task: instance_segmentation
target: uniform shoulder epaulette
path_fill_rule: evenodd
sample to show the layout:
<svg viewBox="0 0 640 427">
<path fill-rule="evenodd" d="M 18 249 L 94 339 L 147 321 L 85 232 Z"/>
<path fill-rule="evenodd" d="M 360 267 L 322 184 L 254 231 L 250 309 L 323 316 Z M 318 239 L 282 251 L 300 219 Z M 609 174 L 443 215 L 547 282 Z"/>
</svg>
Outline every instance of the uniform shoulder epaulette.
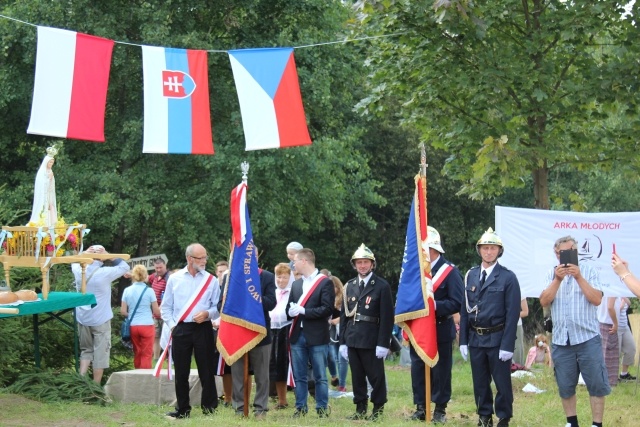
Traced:
<svg viewBox="0 0 640 427">
<path fill-rule="evenodd" d="M 479 265 L 471 267 L 472 268 L 468 271 L 476 270 L 474 269 L 478 269 L 481 267 Z"/>
<path fill-rule="evenodd" d="M 352 284 L 356 283 L 356 278 L 352 278 L 354 279 L 350 279 L 347 283 L 348 284 Z"/>
</svg>

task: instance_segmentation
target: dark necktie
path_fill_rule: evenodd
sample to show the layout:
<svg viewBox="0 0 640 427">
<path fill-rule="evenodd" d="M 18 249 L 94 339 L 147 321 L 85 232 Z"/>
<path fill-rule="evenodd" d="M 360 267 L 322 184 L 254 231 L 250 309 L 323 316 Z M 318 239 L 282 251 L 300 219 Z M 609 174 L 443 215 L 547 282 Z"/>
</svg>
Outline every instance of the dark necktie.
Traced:
<svg viewBox="0 0 640 427">
<path fill-rule="evenodd" d="M 365 284 L 364 280 L 361 280 L 359 286 L 359 293 L 362 294 L 364 292 Z"/>
<path fill-rule="evenodd" d="M 484 271 L 483 269 L 480 281 L 480 286 L 482 287 L 484 284 L 486 280 L 487 273 L 485 269 Z"/>
</svg>

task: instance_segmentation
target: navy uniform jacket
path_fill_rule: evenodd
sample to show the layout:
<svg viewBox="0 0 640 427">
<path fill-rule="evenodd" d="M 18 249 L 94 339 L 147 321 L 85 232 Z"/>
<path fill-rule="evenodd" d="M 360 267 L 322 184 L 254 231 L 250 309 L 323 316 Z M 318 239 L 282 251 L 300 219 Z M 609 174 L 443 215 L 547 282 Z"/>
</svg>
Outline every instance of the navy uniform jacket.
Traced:
<svg viewBox="0 0 640 427">
<path fill-rule="evenodd" d="M 377 318 L 379 322 L 354 321 L 354 317 L 347 318 L 344 303 L 342 304 L 340 326 L 340 344 L 344 344 L 349 347 L 367 349 L 374 349 L 378 346 L 390 349 L 390 343 L 394 320 L 394 310 L 391 289 L 387 281 L 373 273 L 362 294 L 359 296 L 359 277 L 350 280 L 345 287 L 346 293 L 344 297 L 348 310 L 352 311 L 357 303 L 358 306 L 357 314 Z"/>
<path fill-rule="evenodd" d="M 452 318 L 452 314 L 459 313 L 463 304 L 464 296 L 463 292 L 464 286 L 462 276 L 459 270 L 454 266 L 447 276 L 434 293 L 434 298 L 436 302 L 436 314 L 437 342 L 442 343 L 452 342 L 456 335 L 455 324 Z M 433 267 L 431 276 L 435 276 L 437 272 L 447 264 L 453 265 L 441 255 Z"/>
<path fill-rule="evenodd" d="M 474 347 L 497 347 L 501 350 L 513 352 L 515 347 L 517 323 L 519 319 L 521 299 L 520 288 L 517 278 L 513 272 L 497 263 L 481 288 L 479 284 L 481 270 L 479 266 L 474 267 L 467 273 L 465 291 L 468 301 L 463 300 L 461 312 L 460 339 L 460 345 L 466 345 Z M 504 324 L 504 329 L 500 331 L 482 335 L 477 334 L 471 327 L 493 327 Z M 472 309 L 477 306 L 477 312 L 468 312 L 467 306 Z"/>
<path fill-rule="evenodd" d="M 290 343 L 296 343 L 301 333 L 301 322 L 303 326 L 305 339 L 308 346 L 323 345 L 329 343 L 330 339 L 329 328 L 330 330 L 329 320 L 332 316 L 333 308 L 335 304 L 335 293 L 333 283 L 330 279 L 325 277 L 319 284 L 307 300 L 304 306 L 305 310 L 305 315 L 300 314 L 292 328 L 290 335 Z M 297 304 L 303 292 L 302 288 L 303 280 L 299 279 L 293 282 L 286 308 L 287 319 L 292 320 L 288 313 L 291 301 Z"/>
</svg>

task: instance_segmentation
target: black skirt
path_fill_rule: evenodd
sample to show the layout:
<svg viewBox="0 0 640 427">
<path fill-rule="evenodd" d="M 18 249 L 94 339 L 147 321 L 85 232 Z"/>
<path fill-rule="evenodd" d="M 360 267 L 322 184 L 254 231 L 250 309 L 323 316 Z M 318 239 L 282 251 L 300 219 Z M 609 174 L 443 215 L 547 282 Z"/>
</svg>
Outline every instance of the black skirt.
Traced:
<svg viewBox="0 0 640 427">
<path fill-rule="evenodd" d="M 270 380 L 286 382 L 287 380 L 289 365 L 289 342 L 288 338 L 291 324 L 279 329 L 272 329 L 272 341 L 270 365 Z"/>
</svg>

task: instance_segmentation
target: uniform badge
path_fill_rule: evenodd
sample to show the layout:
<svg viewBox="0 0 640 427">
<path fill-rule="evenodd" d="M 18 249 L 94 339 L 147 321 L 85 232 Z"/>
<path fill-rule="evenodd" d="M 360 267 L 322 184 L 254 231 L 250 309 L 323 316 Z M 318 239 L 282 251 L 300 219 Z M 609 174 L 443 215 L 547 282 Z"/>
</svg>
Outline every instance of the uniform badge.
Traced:
<svg viewBox="0 0 640 427">
<path fill-rule="evenodd" d="M 351 299 L 352 302 L 356 300 L 355 296 L 354 298 L 353 296 Z"/>
<path fill-rule="evenodd" d="M 471 291 L 474 292 L 475 292 L 476 287 L 474 286 L 472 286 Z"/>
</svg>

